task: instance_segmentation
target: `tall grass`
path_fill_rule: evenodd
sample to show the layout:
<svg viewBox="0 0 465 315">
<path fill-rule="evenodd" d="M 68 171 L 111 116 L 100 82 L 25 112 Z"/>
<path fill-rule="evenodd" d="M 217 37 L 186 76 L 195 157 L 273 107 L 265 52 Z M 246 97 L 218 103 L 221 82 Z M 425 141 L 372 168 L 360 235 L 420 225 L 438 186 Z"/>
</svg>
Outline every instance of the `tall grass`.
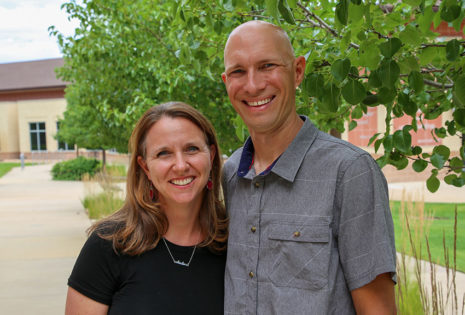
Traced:
<svg viewBox="0 0 465 315">
<path fill-rule="evenodd" d="M 414 203 L 410 200 L 401 202 L 399 219 L 402 230 L 407 232 L 402 234 L 402 239 L 397 242 L 399 251 L 397 268 L 398 282 L 396 289 L 396 301 L 399 314 L 427 314 L 444 314 L 463 315 L 465 311 L 465 296 L 458 296 L 456 279 L 457 271 L 457 237 L 458 227 L 457 206 L 455 206 L 454 224 L 452 254 L 447 246 L 446 233 L 442 232 L 443 258 L 446 277 L 438 277 L 437 259 L 433 259 L 428 233 L 434 218 L 433 214 L 425 210 L 424 202 L 418 202 Z M 426 253 L 427 260 L 422 260 Z M 408 252 L 411 256 L 404 254 Z"/>
<path fill-rule="evenodd" d="M 121 181 L 118 177 L 123 173 L 121 172 L 122 168 L 118 167 L 116 172 L 108 173 L 108 168 L 106 173 L 101 172 L 92 177 L 86 176 L 83 179 L 85 186 L 85 197 L 81 202 L 88 212 L 89 218 L 97 220 L 107 216 L 120 209 L 124 202 L 124 192 L 118 183 Z M 124 175 L 125 173 L 125 167 L 124 169 Z"/>
</svg>

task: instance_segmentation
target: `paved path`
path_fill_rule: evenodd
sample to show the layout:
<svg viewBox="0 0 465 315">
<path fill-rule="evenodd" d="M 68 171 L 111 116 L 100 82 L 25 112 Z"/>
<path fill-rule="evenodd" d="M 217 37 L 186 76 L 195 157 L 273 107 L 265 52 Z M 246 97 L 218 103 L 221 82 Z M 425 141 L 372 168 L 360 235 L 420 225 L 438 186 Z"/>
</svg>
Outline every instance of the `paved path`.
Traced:
<svg viewBox="0 0 465 315">
<path fill-rule="evenodd" d="M 438 192 L 432 193 L 427 190 L 425 181 L 422 182 L 398 182 L 389 184 L 389 192 L 391 200 L 419 201 L 430 202 L 453 203 L 465 203 L 465 187 L 457 187 L 441 182 Z"/>
<path fill-rule="evenodd" d="M 85 231 L 90 222 L 79 200 L 83 197 L 83 184 L 79 182 L 67 182 L 51 181 L 50 173 L 51 165 L 27 166 L 23 171 L 17 167 L 0 179 L 0 314 L 44 314 L 48 315 L 63 314 L 67 287 L 67 279 L 77 256 L 86 238 Z"/>
</svg>

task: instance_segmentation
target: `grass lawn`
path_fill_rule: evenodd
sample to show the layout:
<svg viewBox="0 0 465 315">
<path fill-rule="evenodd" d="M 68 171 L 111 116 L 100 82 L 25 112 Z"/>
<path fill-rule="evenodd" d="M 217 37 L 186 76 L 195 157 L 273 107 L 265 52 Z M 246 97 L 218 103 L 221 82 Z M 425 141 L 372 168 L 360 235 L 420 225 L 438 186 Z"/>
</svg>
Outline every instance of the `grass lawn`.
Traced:
<svg viewBox="0 0 465 315">
<path fill-rule="evenodd" d="M 0 177 L 1 177 L 7 173 L 8 173 L 12 168 L 17 167 L 22 165 L 20 163 L 12 162 L 0 162 Z M 32 165 L 35 163 L 25 163 L 25 165 Z"/>
<path fill-rule="evenodd" d="M 405 247 L 405 254 L 412 255 L 412 252 L 407 231 L 404 212 L 408 214 L 408 219 L 412 235 L 415 240 L 417 252 L 419 251 L 421 241 L 421 256 L 423 260 L 428 260 L 428 255 L 425 236 L 427 236 L 431 253 L 432 261 L 441 265 L 445 266 L 443 235 L 445 236 L 445 246 L 448 250 L 449 262 L 449 266 L 453 268 L 454 234 L 454 228 L 455 204 L 435 203 L 426 203 L 420 202 L 408 204 L 404 202 L 403 207 L 401 201 L 391 201 L 391 208 L 394 224 L 397 251 L 401 251 Z M 457 204 L 457 233 L 456 254 L 457 270 L 465 272 L 465 204 Z"/>
</svg>

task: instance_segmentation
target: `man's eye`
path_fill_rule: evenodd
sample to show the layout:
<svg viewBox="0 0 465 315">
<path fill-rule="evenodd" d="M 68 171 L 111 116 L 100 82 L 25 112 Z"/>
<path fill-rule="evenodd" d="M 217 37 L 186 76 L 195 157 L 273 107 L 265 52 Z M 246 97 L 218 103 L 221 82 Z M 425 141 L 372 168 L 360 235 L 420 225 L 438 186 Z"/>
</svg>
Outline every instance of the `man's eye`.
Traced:
<svg viewBox="0 0 465 315">
<path fill-rule="evenodd" d="M 168 155 L 170 153 L 167 151 L 161 151 L 157 153 L 156 157 L 163 157 Z"/>
<path fill-rule="evenodd" d="M 277 65 L 272 63 L 268 63 L 266 64 L 265 64 L 261 67 L 264 69 L 268 69 L 272 68 L 276 66 Z"/>
<path fill-rule="evenodd" d="M 231 70 L 230 75 L 239 74 L 243 73 L 245 71 L 241 69 L 237 69 L 232 71 Z"/>
</svg>

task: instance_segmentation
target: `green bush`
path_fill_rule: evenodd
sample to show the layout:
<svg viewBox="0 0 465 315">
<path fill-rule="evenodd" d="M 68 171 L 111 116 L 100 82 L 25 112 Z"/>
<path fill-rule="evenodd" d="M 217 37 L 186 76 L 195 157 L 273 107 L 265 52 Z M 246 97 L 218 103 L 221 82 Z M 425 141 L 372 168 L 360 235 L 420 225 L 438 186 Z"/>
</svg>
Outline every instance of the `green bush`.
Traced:
<svg viewBox="0 0 465 315">
<path fill-rule="evenodd" d="M 94 195 L 90 195 L 86 196 L 82 202 L 83 206 L 87 209 L 89 217 L 92 219 L 99 219 L 107 216 L 111 214 L 122 207 L 124 200 L 122 199 L 115 193 L 107 191 Z"/>
<path fill-rule="evenodd" d="M 101 169 L 101 162 L 95 159 L 87 159 L 83 157 L 78 157 L 78 158 L 58 163 L 55 164 L 52 169 L 52 176 L 54 180 L 80 180 L 84 174 L 89 174 L 91 177 Z"/>
</svg>

